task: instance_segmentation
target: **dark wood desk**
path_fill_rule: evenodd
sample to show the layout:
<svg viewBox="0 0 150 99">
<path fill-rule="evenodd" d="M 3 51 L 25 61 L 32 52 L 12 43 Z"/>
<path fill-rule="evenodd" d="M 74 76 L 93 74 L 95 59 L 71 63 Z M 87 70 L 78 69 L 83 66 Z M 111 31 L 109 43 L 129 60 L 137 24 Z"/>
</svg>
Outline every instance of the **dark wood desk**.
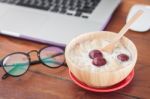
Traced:
<svg viewBox="0 0 150 99">
<path fill-rule="evenodd" d="M 87 91 L 81 88 L 74 84 L 72 80 L 69 77 L 68 72 L 68 68 L 64 66 L 56 69 L 50 69 L 40 64 L 34 66 L 30 68 L 30 71 L 25 74 L 25 75 L 18 78 L 9 77 L 8 79 L 4 80 L 0 80 L 0 99 L 109 99 L 107 98 L 114 99 L 139 99 L 143 98 L 146 99 L 150 99 L 150 76 L 149 78 L 150 72 L 150 32 L 140 33 L 130 31 L 125 35 L 129 38 L 134 42 L 137 47 L 138 51 L 138 60 L 135 67 L 135 76 L 131 83 L 129 85 L 122 89 L 114 92 L 108 93 L 95 93 Z M 39 49 L 46 45 L 42 44 L 40 44 L 33 42 L 24 40 L 20 40 L 10 37 L 0 35 L 0 57 L 2 57 L 9 53 L 18 51 L 22 51 L 27 52 L 34 49 Z M 130 8 L 135 4 L 137 3 L 146 4 L 150 4 L 150 0 L 123 0 L 123 2 L 122 3 L 114 14 L 110 22 L 105 30 L 109 31 L 118 32 L 125 23 L 126 17 L 128 13 Z M 0 77 L 4 74 L 4 70 L 0 69 Z"/>
</svg>

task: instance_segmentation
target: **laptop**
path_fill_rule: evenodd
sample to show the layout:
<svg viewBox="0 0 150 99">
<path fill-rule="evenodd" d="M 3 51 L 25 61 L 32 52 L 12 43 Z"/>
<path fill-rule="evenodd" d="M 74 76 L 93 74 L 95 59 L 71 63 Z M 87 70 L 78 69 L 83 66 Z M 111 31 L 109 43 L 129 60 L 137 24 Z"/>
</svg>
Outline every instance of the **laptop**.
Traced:
<svg viewBox="0 0 150 99">
<path fill-rule="evenodd" d="M 0 0 L 0 34 L 2 34 L 25 39 L 36 41 L 44 43 L 58 44 L 63 45 L 67 44 L 73 38 L 83 33 L 95 31 L 99 31 L 104 29 L 118 5 L 120 4 L 121 0 Z"/>
</svg>

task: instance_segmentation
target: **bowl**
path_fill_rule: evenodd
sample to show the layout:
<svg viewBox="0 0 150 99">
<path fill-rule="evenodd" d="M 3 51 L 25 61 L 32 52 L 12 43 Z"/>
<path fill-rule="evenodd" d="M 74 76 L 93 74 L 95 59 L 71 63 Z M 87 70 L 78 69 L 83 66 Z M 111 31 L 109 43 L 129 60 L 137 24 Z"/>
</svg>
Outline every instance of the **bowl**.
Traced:
<svg viewBox="0 0 150 99">
<path fill-rule="evenodd" d="M 98 31 L 100 32 L 95 32 L 85 33 L 78 36 L 71 40 L 67 46 L 66 47 L 65 54 L 66 62 L 72 74 L 80 81 L 88 85 L 89 86 L 97 88 L 102 88 L 109 87 L 118 83 L 125 79 L 130 73 L 133 69 L 136 63 L 137 59 L 137 51 L 136 47 L 133 42 L 126 37 L 125 36 L 120 40 L 123 44 L 128 49 L 131 54 L 132 59 L 130 63 L 128 65 L 115 70 L 108 71 L 104 71 L 97 69 L 92 70 L 91 68 L 81 68 L 78 63 L 72 60 L 71 58 L 77 56 L 71 56 L 72 50 L 77 50 L 79 49 L 75 46 L 82 43 L 86 41 L 88 41 L 99 40 L 99 41 L 107 39 L 108 40 L 110 40 L 114 38 L 117 34 L 113 32 L 105 31 Z M 81 63 L 85 60 L 80 59 Z M 85 64 L 79 64 L 82 65 L 84 67 Z M 115 67 L 115 64 L 111 64 L 112 66 L 114 65 Z"/>
</svg>

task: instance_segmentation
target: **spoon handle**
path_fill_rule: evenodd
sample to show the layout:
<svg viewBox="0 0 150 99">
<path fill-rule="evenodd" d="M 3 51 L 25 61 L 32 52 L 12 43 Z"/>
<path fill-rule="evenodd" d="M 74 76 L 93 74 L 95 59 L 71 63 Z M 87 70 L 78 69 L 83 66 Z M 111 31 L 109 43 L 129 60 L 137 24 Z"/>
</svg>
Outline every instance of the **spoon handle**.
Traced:
<svg viewBox="0 0 150 99">
<path fill-rule="evenodd" d="M 116 44 L 116 42 L 118 42 L 128 30 L 131 25 L 144 13 L 142 12 L 144 11 L 140 10 L 129 20 L 121 30 L 112 41 L 111 43 L 107 45 L 103 48 L 100 50 L 106 51 L 112 53 L 113 50 Z"/>
<path fill-rule="evenodd" d="M 119 36 L 116 36 L 115 40 L 114 38 L 114 42 L 120 40 L 118 39 L 122 39 L 121 38 L 128 30 L 133 23 L 144 13 L 142 12 L 144 11 L 140 10 L 130 19 L 120 31 L 117 35 Z"/>
</svg>

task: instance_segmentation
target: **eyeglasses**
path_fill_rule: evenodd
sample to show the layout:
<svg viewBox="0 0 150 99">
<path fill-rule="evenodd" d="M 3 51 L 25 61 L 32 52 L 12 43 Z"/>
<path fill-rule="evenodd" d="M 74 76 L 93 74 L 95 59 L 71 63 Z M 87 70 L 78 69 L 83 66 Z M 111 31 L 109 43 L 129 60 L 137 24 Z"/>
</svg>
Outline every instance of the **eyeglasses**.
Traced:
<svg viewBox="0 0 150 99">
<path fill-rule="evenodd" d="M 46 66 L 52 68 L 60 67 L 61 66 L 65 65 L 64 50 L 63 48 L 54 46 L 49 46 L 51 47 L 47 47 L 40 49 L 42 50 L 36 51 L 38 50 L 33 50 L 27 53 L 21 52 L 17 52 L 9 54 L 2 59 L 1 64 L 0 66 L 4 68 L 3 69 L 7 73 L 2 76 L 2 79 L 6 79 L 9 76 L 17 77 L 22 75 L 26 73 L 28 70 L 30 66 L 31 65 L 32 65 L 36 64 L 41 63 Z M 30 53 L 33 53 L 31 52 L 36 52 L 39 60 L 37 61 L 32 61 L 31 63 Z"/>
</svg>

